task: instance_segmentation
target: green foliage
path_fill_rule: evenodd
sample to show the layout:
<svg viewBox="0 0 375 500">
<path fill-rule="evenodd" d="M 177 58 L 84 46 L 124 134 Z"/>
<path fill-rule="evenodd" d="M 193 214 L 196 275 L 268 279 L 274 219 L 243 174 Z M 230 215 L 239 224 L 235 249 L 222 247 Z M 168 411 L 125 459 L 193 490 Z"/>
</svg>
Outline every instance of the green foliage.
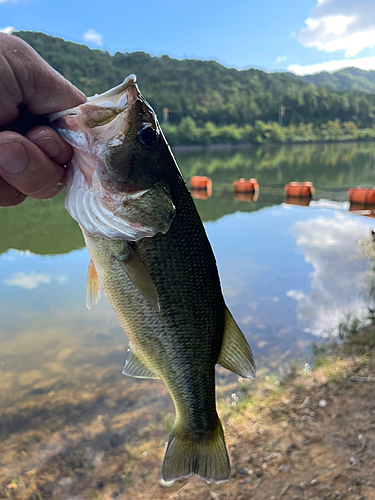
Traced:
<svg viewBox="0 0 375 500">
<path fill-rule="evenodd" d="M 375 138 L 375 127 L 359 131 L 354 122 L 347 122 L 341 123 L 338 119 L 317 125 L 310 123 L 291 124 L 282 128 L 275 122 L 264 122 L 258 119 L 253 126 L 240 127 L 235 124 L 218 126 L 211 122 L 207 122 L 201 127 L 190 117 L 184 117 L 178 125 L 170 124 L 161 126 L 171 146 L 182 144 L 187 145 L 238 144 L 252 144 L 256 145 L 274 143 L 298 143 L 326 141 L 369 140 Z"/>
<path fill-rule="evenodd" d="M 375 312 L 374 308 L 369 307 L 366 316 L 359 318 L 355 312 L 348 312 L 345 316 L 344 320 L 340 322 L 336 332 L 331 332 L 326 340 L 319 343 L 312 343 L 312 351 L 315 362 L 315 367 L 323 366 L 328 362 L 327 357 L 333 356 L 339 353 L 349 355 L 363 353 L 370 349 L 374 349 L 375 345 Z"/>
<path fill-rule="evenodd" d="M 340 70 L 333 73 L 323 72 L 312 75 L 307 75 L 302 78 L 305 82 L 312 83 L 317 86 L 327 86 L 339 90 L 346 90 L 350 89 L 355 90 L 374 93 L 375 91 L 375 71 L 367 71 L 352 67 Z"/>
<path fill-rule="evenodd" d="M 347 313 L 344 321 L 340 322 L 338 329 L 338 336 L 339 340 L 347 342 L 358 334 L 358 332 L 362 330 L 367 322 L 360 318 L 353 313 Z"/>
<path fill-rule="evenodd" d="M 375 114 L 375 95 L 352 90 L 343 92 L 326 87 L 318 87 L 288 73 L 269 73 L 255 69 L 239 70 L 225 67 L 214 61 L 203 61 L 191 59 L 177 60 L 168 56 L 154 57 L 143 52 L 123 53 L 118 52 L 113 55 L 101 50 L 96 50 L 41 33 L 20 31 L 15 34 L 30 44 L 50 64 L 88 95 L 107 90 L 120 82 L 130 73 L 136 74 L 143 93 L 155 110 L 158 116 L 162 116 L 163 107 L 169 109 L 171 123 L 164 128 L 171 144 L 209 144 L 250 142 L 256 144 L 271 142 L 318 140 L 362 137 L 356 128 L 372 127 Z M 280 103 L 287 107 L 283 125 L 297 127 L 294 129 L 281 130 L 277 125 Z M 352 71 L 351 78 L 364 78 L 363 73 L 355 75 Z M 343 130 L 342 123 L 353 123 Z M 371 138 L 375 135 L 373 130 L 365 138 Z"/>
</svg>

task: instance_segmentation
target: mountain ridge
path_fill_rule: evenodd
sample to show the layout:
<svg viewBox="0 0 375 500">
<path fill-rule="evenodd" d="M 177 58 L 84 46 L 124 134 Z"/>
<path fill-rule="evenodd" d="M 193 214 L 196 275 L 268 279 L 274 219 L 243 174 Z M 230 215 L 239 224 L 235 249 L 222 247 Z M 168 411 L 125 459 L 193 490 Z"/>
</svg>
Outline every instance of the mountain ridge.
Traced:
<svg viewBox="0 0 375 500">
<path fill-rule="evenodd" d="M 169 108 L 171 123 L 178 123 L 185 117 L 189 116 L 199 125 L 210 122 L 220 126 L 234 124 L 241 126 L 247 124 L 254 125 L 257 120 L 278 122 L 279 116 L 279 106 L 284 105 L 292 110 L 287 110 L 284 120 L 285 125 L 292 123 L 324 123 L 329 120 L 352 121 L 362 127 L 372 126 L 375 113 L 375 95 L 357 90 L 340 91 L 326 86 L 319 87 L 312 82 L 288 73 L 278 72 L 267 72 L 254 68 L 243 70 L 228 68 L 215 61 L 204 61 L 196 59 L 174 59 L 167 55 L 155 56 L 142 52 L 117 52 L 112 55 L 105 51 L 94 49 L 42 33 L 21 31 L 13 33 L 28 43 L 52 66 L 88 95 L 105 91 L 121 82 L 128 74 L 135 73 L 143 93 L 160 117 L 164 108 Z"/>
<path fill-rule="evenodd" d="M 326 86 L 334 88 L 334 89 L 343 91 L 351 89 L 370 93 L 375 93 L 375 70 L 364 70 L 354 67 L 349 67 L 330 73 L 325 71 L 310 75 L 306 75 L 302 77 L 302 80 L 308 83 L 312 83 L 318 86 Z"/>
</svg>

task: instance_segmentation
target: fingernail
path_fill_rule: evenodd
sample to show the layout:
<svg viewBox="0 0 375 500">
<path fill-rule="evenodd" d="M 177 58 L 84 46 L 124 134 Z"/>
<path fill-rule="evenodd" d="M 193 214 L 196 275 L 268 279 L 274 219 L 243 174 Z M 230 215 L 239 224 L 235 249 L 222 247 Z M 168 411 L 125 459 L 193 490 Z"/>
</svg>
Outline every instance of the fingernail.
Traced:
<svg viewBox="0 0 375 500">
<path fill-rule="evenodd" d="M 29 162 L 29 156 L 22 142 L 18 140 L 0 143 L 0 169 L 7 173 L 14 174 L 22 172 L 25 169 Z"/>
<path fill-rule="evenodd" d="M 50 137 L 45 137 L 43 138 L 37 138 L 34 142 L 49 158 L 53 158 L 57 156 L 60 152 L 60 148 L 57 142 L 54 138 Z"/>
</svg>

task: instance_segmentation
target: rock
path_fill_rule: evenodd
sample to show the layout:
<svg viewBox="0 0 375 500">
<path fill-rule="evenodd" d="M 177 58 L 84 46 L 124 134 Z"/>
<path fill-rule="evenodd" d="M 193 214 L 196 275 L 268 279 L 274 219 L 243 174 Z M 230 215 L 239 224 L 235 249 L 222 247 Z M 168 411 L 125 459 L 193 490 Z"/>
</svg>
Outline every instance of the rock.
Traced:
<svg viewBox="0 0 375 500">
<path fill-rule="evenodd" d="M 327 403 L 325 399 L 321 399 L 319 402 L 319 407 L 325 408 L 327 405 Z"/>
<path fill-rule="evenodd" d="M 350 465 L 355 466 L 357 463 L 354 457 L 350 457 L 349 461 Z"/>
<path fill-rule="evenodd" d="M 174 480 L 170 481 L 166 481 L 162 479 L 159 480 L 159 485 L 165 488 L 167 488 L 172 486 L 176 483 L 175 482 Z"/>
<path fill-rule="evenodd" d="M 62 487 L 63 489 L 65 488 L 69 488 L 73 483 L 73 479 L 70 477 L 63 477 L 58 481 L 58 485 Z"/>
<path fill-rule="evenodd" d="M 247 475 L 248 473 L 248 469 L 240 468 L 238 468 L 238 474 L 241 475 Z"/>
<path fill-rule="evenodd" d="M 268 462 L 275 459 L 280 457 L 281 455 L 281 453 L 274 452 L 272 453 L 268 456 L 265 458 L 265 462 Z"/>
</svg>

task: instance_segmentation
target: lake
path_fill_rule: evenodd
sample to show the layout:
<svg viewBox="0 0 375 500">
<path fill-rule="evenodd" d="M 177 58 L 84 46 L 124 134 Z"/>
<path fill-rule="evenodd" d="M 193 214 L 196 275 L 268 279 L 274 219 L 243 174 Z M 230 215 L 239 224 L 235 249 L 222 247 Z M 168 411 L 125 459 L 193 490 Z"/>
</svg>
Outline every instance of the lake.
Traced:
<svg viewBox="0 0 375 500">
<path fill-rule="evenodd" d="M 20 476 L 38 487 L 42 498 L 66 498 L 67 492 L 78 492 L 78 471 L 87 468 L 91 480 L 96 467 L 113 462 L 130 446 L 141 458 L 146 457 L 156 436 L 162 448 L 170 427 L 172 404 L 162 382 L 127 378 L 121 374 L 128 342 L 105 298 L 89 311 L 85 307 L 85 283 L 89 259 L 79 228 L 66 212 L 61 195 L 51 201 L 29 200 L 17 207 L 0 210 L 0 465 L 0 483 Z M 355 316 L 364 319 L 373 303 L 373 262 L 367 258 L 366 248 L 372 245 L 371 229 L 375 229 L 375 220 L 349 211 L 347 188 L 356 186 L 371 187 L 375 185 L 375 143 L 348 143 L 176 152 L 176 159 L 186 179 L 194 175 L 207 175 L 213 180 L 213 195 L 207 199 L 195 199 L 216 257 L 226 302 L 253 349 L 260 375 L 267 369 L 279 372 L 284 363 L 296 356 L 305 363 L 313 342 L 337 332 L 340 324 Z M 291 181 L 312 181 L 317 188 L 309 207 L 285 203 L 283 185 Z M 231 182 L 242 177 L 257 179 L 261 187 L 257 202 L 234 199 Z M 225 397 L 227 387 L 234 391 L 238 380 L 223 369 L 218 370 L 219 397 Z M 155 430 L 153 422 L 159 422 L 164 431 Z"/>
</svg>

